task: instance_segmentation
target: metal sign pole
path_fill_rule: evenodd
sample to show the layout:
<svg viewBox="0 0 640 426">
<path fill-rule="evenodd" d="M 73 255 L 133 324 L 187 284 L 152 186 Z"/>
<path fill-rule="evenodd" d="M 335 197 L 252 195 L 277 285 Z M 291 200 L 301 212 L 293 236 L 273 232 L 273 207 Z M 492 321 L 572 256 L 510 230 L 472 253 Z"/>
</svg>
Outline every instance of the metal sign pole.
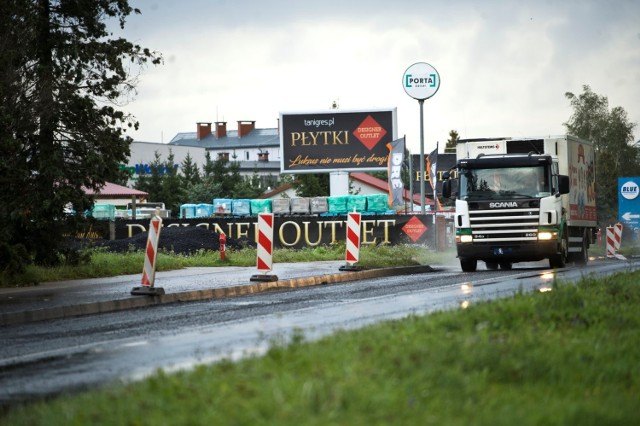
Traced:
<svg viewBox="0 0 640 426">
<path fill-rule="evenodd" d="M 403 87 L 406 93 L 411 97 L 419 101 L 420 109 L 420 192 L 421 215 L 425 215 L 425 178 L 424 174 L 425 170 L 424 157 L 424 119 L 423 114 L 424 100 L 432 97 L 438 91 L 440 84 L 440 78 L 437 70 L 428 63 L 419 62 L 412 65 L 406 69 L 403 75 Z"/>
<path fill-rule="evenodd" d="M 419 178 L 420 186 L 420 196 L 421 214 L 424 215 L 425 213 L 425 176 L 424 137 L 424 119 L 423 114 L 424 104 L 424 100 L 420 98 L 419 102 L 420 110 L 420 180 Z"/>
</svg>

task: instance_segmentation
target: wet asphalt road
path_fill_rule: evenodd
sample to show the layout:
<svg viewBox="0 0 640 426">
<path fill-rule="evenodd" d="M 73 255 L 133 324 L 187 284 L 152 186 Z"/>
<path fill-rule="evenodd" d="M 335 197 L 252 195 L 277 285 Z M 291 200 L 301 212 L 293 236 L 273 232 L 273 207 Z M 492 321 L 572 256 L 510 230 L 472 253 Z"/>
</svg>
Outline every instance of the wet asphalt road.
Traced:
<svg viewBox="0 0 640 426">
<path fill-rule="evenodd" d="M 302 331 L 306 339 L 315 339 L 339 329 L 350 329 L 383 320 L 466 306 L 479 301 L 512 295 L 519 291 L 534 291 L 550 286 L 554 279 L 571 281 L 586 275 L 609 274 L 618 271 L 636 269 L 640 264 L 633 261 L 597 260 L 582 268 L 572 267 L 553 272 L 544 263 L 515 265 L 512 271 L 481 271 L 463 274 L 456 266 L 438 266 L 435 272 L 269 292 L 225 299 L 164 305 L 82 317 L 0 327 L 0 405 L 101 386 L 118 381 L 137 380 L 161 368 L 169 372 L 221 359 L 263 353 L 272 341 L 280 339 L 287 340 L 294 331 Z"/>
</svg>

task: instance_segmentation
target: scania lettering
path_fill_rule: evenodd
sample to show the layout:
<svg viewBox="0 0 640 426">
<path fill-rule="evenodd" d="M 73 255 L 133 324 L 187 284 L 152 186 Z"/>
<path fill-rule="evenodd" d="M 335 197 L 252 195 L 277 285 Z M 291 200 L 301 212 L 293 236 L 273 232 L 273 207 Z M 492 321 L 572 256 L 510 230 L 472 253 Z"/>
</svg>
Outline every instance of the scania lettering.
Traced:
<svg viewBox="0 0 640 426">
<path fill-rule="evenodd" d="M 491 208 L 495 208 L 516 207 L 519 205 L 515 202 L 500 202 L 496 203 L 489 203 L 489 207 Z"/>
<path fill-rule="evenodd" d="M 443 195 L 449 198 L 452 194 L 453 182 L 457 182 L 455 225 L 457 253 L 463 272 L 475 271 L 479 260 L 485 262 L 487 269 L 510 269 L 513 263 L 548 259 L 550 267 L 557 268 L 564 267 L 569 260 L 582 265 L 588 262 L 588 248 L 594 242 L 597 230 L 595 192 L 595 157 L 591 142 L 567 135 L 553 137 L 516 139 L 504 138 L 459 140 L 456 148 L 457 162 L 453 179 L 446 180 L 443 185 Z M 493 150 L 490 155 L 481 151 L 489 147 Z"/>
</svg>

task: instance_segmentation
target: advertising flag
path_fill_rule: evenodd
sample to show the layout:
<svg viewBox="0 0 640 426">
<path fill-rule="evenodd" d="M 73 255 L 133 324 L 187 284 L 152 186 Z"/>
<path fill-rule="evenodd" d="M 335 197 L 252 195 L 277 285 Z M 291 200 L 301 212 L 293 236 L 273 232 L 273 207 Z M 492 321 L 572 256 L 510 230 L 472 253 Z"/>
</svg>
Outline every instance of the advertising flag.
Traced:
<svg viewBox="0 0 640 426">
<path fill-rule="evenodd" d="M 435 149 L 428 155 L 427 160 L 427 172 L 429 176 L 430 184 L 432 188 L 434 201 L 434 208 L 437 210 L 442 210 L 442 207 L 437 197 L 436 189 L 437 181 L 437 165 L 438 147 L 438 143 Z"/>
<path fill-rule="evenodd" d="M 388 205 L 391 207 L 404 204 L 402 195 L 404 189 L 401 176 L 402 167 L 404 160 L 405 139 L 403 136 L 402 138 L 394 140 L 388 143 L 387 146 L 389 150 L 388 165 L 388 186 L 389 194 Z"/>
</svg>

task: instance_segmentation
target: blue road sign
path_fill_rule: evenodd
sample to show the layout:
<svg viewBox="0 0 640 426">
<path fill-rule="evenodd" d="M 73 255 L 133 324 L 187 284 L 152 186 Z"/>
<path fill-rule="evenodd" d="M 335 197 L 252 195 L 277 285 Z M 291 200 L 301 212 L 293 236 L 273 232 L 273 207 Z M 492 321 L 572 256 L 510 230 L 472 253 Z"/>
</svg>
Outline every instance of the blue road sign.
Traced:
<svg viewBox="0 0 640 426">
<path fill-rule="evenodd" d="M 619 201 L 618 205 L 619 221 L 628 226 L 635 228 L 640 226 L 640 177 L 618 177 L 618 195 Z"/>
</svg>

